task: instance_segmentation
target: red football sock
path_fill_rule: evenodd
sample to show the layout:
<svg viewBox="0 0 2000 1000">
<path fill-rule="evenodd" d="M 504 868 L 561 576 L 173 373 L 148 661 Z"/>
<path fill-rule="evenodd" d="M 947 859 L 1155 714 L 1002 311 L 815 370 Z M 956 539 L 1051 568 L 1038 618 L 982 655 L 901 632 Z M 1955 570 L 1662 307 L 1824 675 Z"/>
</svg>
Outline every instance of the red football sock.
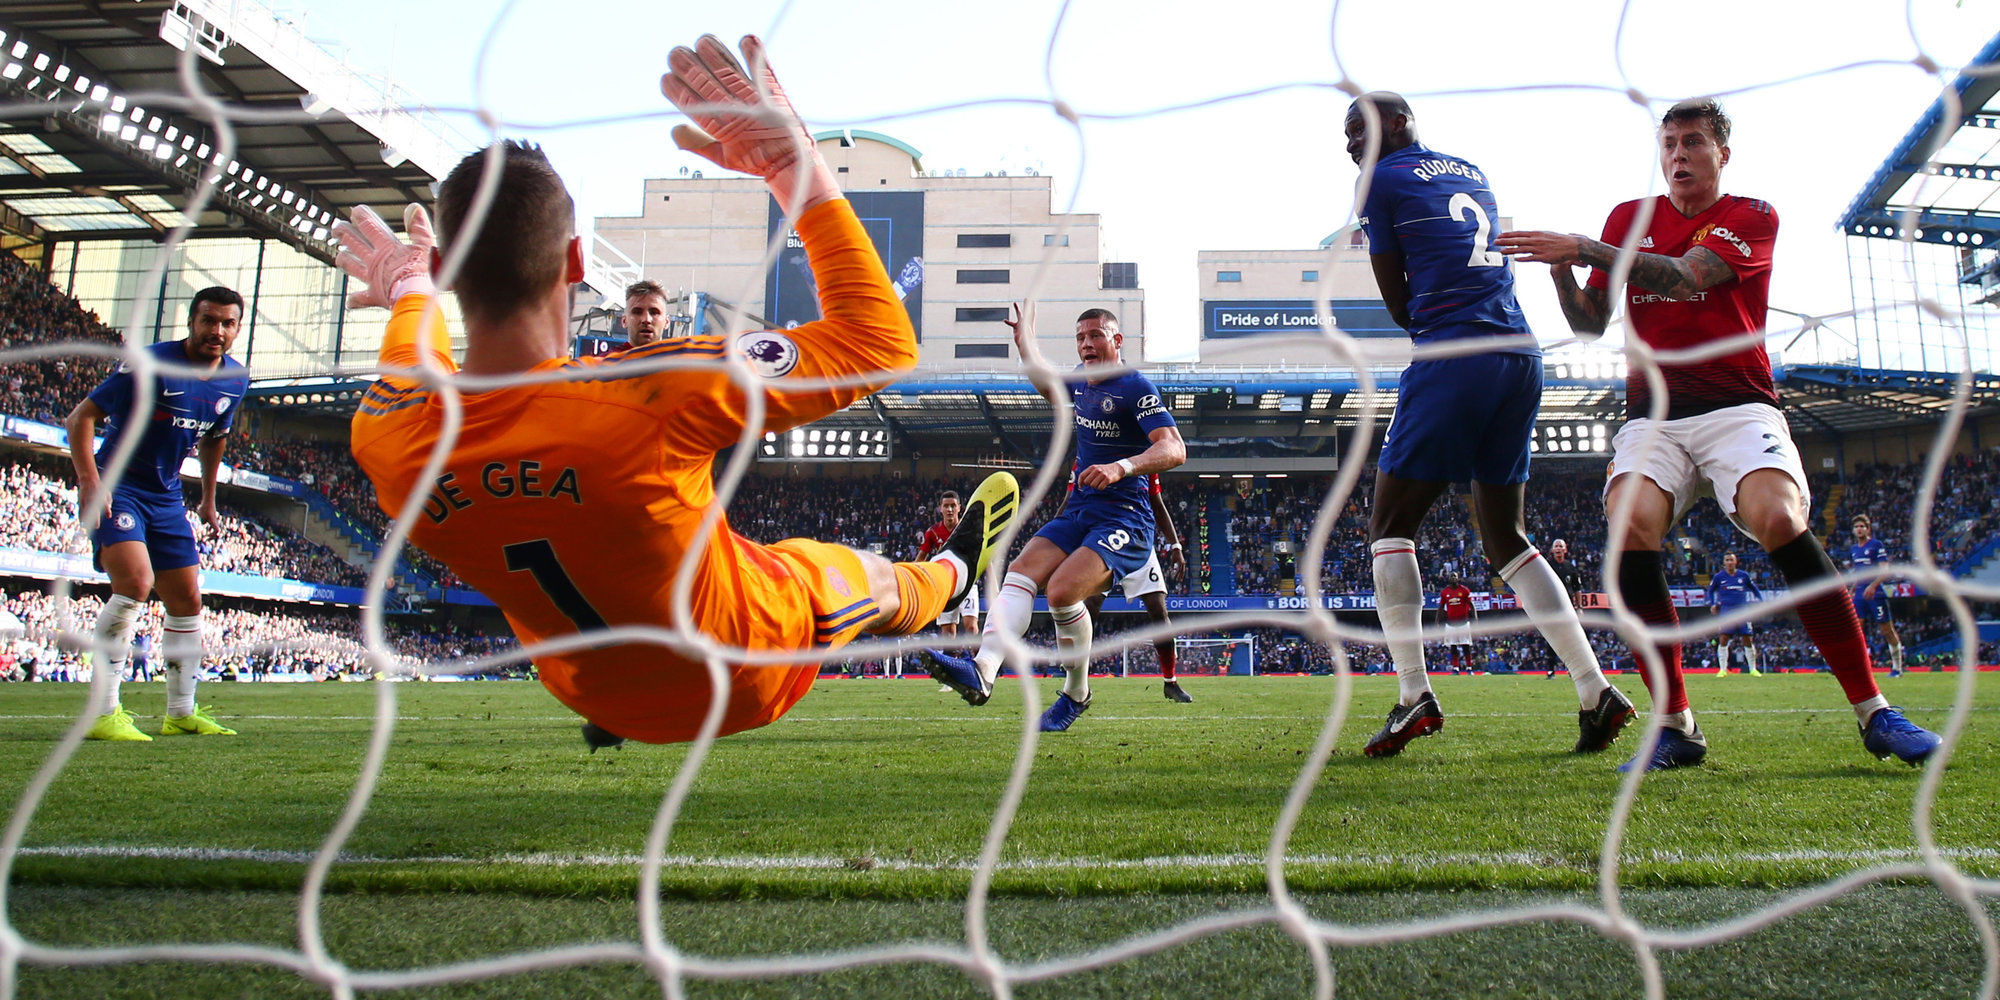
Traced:
<svg viewBox="0 0 2000 1000">
<path fill-rule="evenodd" d="M 1176 648 L 1174 642 L 1170 638 L 1159 642 L 1155 646 L 1158 661 L 1163 679 L 1168 682 L 1176 681 Z"/>
<path fill-rule="evenodd" d="M 1858 704 L 1881 694 L 1873 677 L 1871 656 L 1849 592 L 1844 588 L 1804 602 L 1797 607 L 1798 617 L 1843 689 L 1850 704 Z M 1775 564 L 1790 586 L 1801 589 L 1817 579 L 1835 575 L 1836 570 L 1816 537 L 1808 531 L 1770 553 Z"/>
<path fill-rule="evenodd" d="M 1672 601 L 1660 554 L 1656 551 L 1627 550 L 1622 555 L 1618 583 L 1626 602 L 1643 621 L 1650 625 L 1670 627 L 1678 625 L 1678 615 Z M 1682 646 L 1678 641 L 1656 644 L 1655 649 L 1664 665 L 1665 691 L 1655 690 L 1652 676 L 1642 661 L 1638 663 L 1658 714 L 1678 713 L 1689 709 L 1682 668 Z"/>
</svg>

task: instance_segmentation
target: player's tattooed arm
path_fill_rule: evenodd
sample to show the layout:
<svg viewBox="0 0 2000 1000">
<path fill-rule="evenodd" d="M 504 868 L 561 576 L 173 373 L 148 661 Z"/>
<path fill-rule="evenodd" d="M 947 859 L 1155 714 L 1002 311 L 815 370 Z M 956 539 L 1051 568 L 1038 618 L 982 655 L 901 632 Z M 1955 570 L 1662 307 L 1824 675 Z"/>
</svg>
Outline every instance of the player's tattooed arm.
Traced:
<svg viewBox="0 0 2000 1000">
<path fill-rule="evenodd" d="M 1634 254 L 1627 282 L 1668 298 L 1682 300 L 1732 279 L 1734 273 L 1722 258 L 1706 247 L 1696 246 L 1680 257 L 1640 252 Z M 1586 236 L 1537 231 L 1503 232 L 1496 241 L 1502 252 L 1520 261 L 1556 264 L 1560 288 L 1562 265 L 1582 265 L 1612 272 L 1621 248 Z"/>
<path fill-rule="evenodd" d="M 1607 327 L 1610 311 L 1608 295 L 1605 290 L 1577 284 L 1573 270 L 1568 266 L 1555 266 L 1551 272 L 1556 287 L 1559 304 L 1572 331 L 1585 338 L 1594 338 L 1602 335 Z"/>
<path fill-rule="evenodd" d="M 1403 255 L 1398 251 L 1393 251 L 1370 255 L 1370 261 L 1385 307 L 1392 319 L 1401 327 L 1407 330 L 1411 324 L 1408 309 L 1410 294 Z"/>
<path fill-rule="evenodd" d="M 1697 246 L 1681 257 L 1647 253 L 1635 253 L 1627 281 L 1670 299 L 1682 300 L 1732 279 L 1735 274 L 1719 255 L 1705 247 Z M 1608 272 L 1615 263 L 1620 248 L 1599 241 L 1579 237 L 1579 255 L 1581 262 Z"/>
</svg>

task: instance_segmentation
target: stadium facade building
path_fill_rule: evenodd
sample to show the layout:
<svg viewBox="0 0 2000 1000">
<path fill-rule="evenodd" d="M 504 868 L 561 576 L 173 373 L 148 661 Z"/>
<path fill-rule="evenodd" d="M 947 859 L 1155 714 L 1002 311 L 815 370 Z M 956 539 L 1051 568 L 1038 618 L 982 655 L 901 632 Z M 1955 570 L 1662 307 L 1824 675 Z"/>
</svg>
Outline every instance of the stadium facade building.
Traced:
<svg viewBox="0 0 2000 1000">
<path fill-rule="evenodd" d="M 1004 320 L 1010 303 L 1032 297 L 1041 305 L 1043 330 L 1066 335 L 1044 337 L 1040 349 L 1058 363 L 1074 357 L 1067 321 L 1086 308 L 1105 307 L 1120 316 L 1128 360 L 1143 359 L 1147 312 L 1135 264 L 1103 261 L 1100 216 L 1056 211 L 1051 177 L 997 172 L 971 177 L 963 171 L 925 171 L 918 150 L 881 133 L 845 130 L 817 133 L 818 146 L 882 251 L 886 267 L 911 312 L 920 340 L 920 365 L 927 369 L 1012 370 L 1018 364 Z M 741 311 L 780 328 L 817 318 L 817 301 L 802 247 L 761 180 L 741 176 L 709 177 L 693 170 L 685 176 L 647 179 L 640 215 L 596 217 L 595 234 L 678 300 L 695 291 L 726 299 Z M 779 240 L 776 260 L 767 266 L 768 246 Z"/>
<path fill-rule="evenodd" d="M 1372 271 L 1366 238 L 1358 225 L 1349 225 L 1325 237 L 1315 249 L 1215 250 L 1197 252 L 1200 354 L 1203 363 L 1292 370 L 1327 366 L 1340 362 L 1317 338 L 1321 330 L 1318 301 L 1326 298 L 1336 328 L 1349 336 L 1370 340 L 1369 355 L 1378 364 L 1404 365 L 1409 360 L 1409 336 L 1387 313 Z M 1511 217 L 1499 220 L 1502 230 L 1512 225 Z"/>
</svg>

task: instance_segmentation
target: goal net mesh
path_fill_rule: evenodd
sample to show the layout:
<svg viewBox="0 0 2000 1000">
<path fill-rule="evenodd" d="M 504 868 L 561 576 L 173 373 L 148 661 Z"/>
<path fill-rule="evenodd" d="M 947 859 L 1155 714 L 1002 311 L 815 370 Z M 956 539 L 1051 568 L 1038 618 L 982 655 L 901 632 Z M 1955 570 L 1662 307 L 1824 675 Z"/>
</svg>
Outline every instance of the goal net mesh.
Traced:
<svg viewBox="0 0 2000 1000">
<path fill-rule="evenodd" d="M 1762 909 L 1724 921 L 1687 928 L 1656 926 L 1642 921 L 1621 905 L 1621 847 L 1641 786 L 1649 779 L 1642 773 L 1625 774 L 1604 823 L 1594 901 L 1460 912 L 1446 917 L 1374 924 L 1336 924 L 1315 917 L 1295 898 L 1287 876 L 1288 844 L 1310 797 L 1323 792 L 1322 774 L 1338 740 L 1359 740 L 1359 731 L 1371 726 L 1372 709 L 1355 720 L 1354 671 L 1347 644 L 1380 644 L 1380 631 L 1321 610 L 1322 582 L 1321 563 L 1335 520 L 1346 507 L 1366 462 L 1348 460 L 1334 479 L 1315 520 L 1296 527 L 1304 607 L 1234 615 L 1224 626 L 1206 622 L 1201 629 L 1274 629 L 1309 640 L 1329 652 L 1335 671 L 1325 682 L 1325 707 L 1311 751 L 1303 756 L 1291 787 L 1271 790 L 1276 813 L 1264 862 L 1268 899 L 1260 905 L 1187 919 L 1159 930 L 1039 962 L 1021 962 L 997 951 L 988 932 L 990 892 L 1016 813 L 1027 790 L 1040 739 L 1033 726 L 1024 726 L 1014 762 L 982 844 L 966 846 L 969 859 L 976 854 L 976 872 L 963 905 L 964 942 L 952 945 L 913 940 L 829 954 L 778 954 L 749 958 L 715 958 L 682 949 L 662 922 L 659 893 L 641 889 L 638 932 L 629 943 L 583 945 L 526 952 L 487 960 L 384 971 L 356 971 L 329 953 L 319 917 L 329 877 L 370 801 L 398 722 L 398 684 L 375 684 L 376 719 L 371 740 L 340 819 L 328 832 L 307 872 L 298 903 L 300 943 L 294 950 L 236 945 L 140 945 L 98 948 L 60 948 L 25 939 L 14 926 L 8 910 L 0 930 L 0 996 L 12 996 L 20 965 L 99 965 L 161 961 L 256 963 L 294 971 L 343 997 L 362 991 L 400 989 L 504 977 L 525 970 L 613 962 L 637 963 L 654 972 L 666 996 L 682 996 L 691 980 L 796 975 L 901 962 L 936 963 L 956 967 L 997 996 L 1007 996 L 1023 983 L 1055 980 L 1231 930 L 1260 925 L 1279 927 L 1311 955 L 1318 996 L 1333 997 L 1337 986 L 1333 956 L 1338 951 L 1372 944 L 1456 935 L 1477 929 L 1540 923 L 1582 925 L 1630 947 L 1651 998 L 1666 995 L 1657 958 L 1660 952 L 1741 938 L 1875 882 L 1902 879 L 1930 880 L 1963 906 L 1979 934 L 1985 965 L 1979 996 L 1993 998 L 2000 979 L 2000 947 L 1985 904 L 2000 888 L 1964 873 L 1938 844 L 1932 817 L 1946 765 L 1967 725 L 1977 675 L 1969 669 L 1959 673 L 1954 707 L 1939 729 L 1946 742 L 1922 773 L 1908 821 L 1921 848 L 1915 857 L 1883 861 L 1823 884 L 1784 894 Z M 1913 523 L 1902 527 L 1911 541 L 1909 559 L 1876 573 L 1910 581 L 1944 602 L 1957 625 L 1962 663 L 1976 663 L 1976 628 L 1969 600 L 2000 600 L 2000 590 L 1958 580 L 1930 554 L 1930 516 L 1943 466 L 1961 432 L 1974 371 L 1970 363 L 1946 365 L 1956 380 L 1956 404 L 1938 414 L 1934 441 L 1920 479 L 1909 486 L 1918 494 Z M 1446 89 L 1425 94 L 1423 80 L 1340 79 L 1282 88 L 1318 93 L 1322 109 L 1308 127 L 1334 130 L 1350 97 L 1377 86 L 1400 89 L 1415 102 L 1429 107 L 1547 87 L 1567 87 L 1596 96 L 1629 99 L 1630 107 L 1614 118 L 1607 145 L 1625 149 L 1627 135 L 1647 137 L 1664 106 L 1691 94 L 1647 92 L 1624 74 L 1622 62 L 1595 79 L 1532 86 Z M 1061 78 L 1052 76 L 1049 96 L 1026 101 L 1002 97 L 951 110 L 976 113 L 984 104 L 1016 114 L 1022 104 L 1073 124 L 1087 169 L 1111 169 L 1138 151 L 1117 148 L 1117 138 L 1098 140 L 1099 127 L 1140 116 L 1134 112 L 1102 108 L 1064 94 Z M 1347 335 L 1333 322 L 1324 290 L 1317 293 L 1323 331 L 1306 345 L 1327 365 L 1350 368 L 1362 384 L 1359 440 L 1366 440 L 1383 421 L 1390 394 L 1375 392 L 1380 344 Z M 1807 330 L 1852 317 L 1819 315 L 1689 351 L 1654 352 L 1617 335 L 1623 328 L 1623 316 L 1614 317 L 1611 340 L 1587 349 L 1600 359 L 1621 360 L 1642 376 L 1657 377 L 1660 365 L 1712 357 L 1768 338 L 1779 343 Z M 91 720 L 87 713 L 70 726 L 15 803 L 0 841 L 0 869 L 11 869 L 45 794 L 76 753 Z M 706 734 L 693 747 L 663 793 L 639 874 L 640 887 L 659 886 L 676 824 L 714 740 Z M 411 669 L 386 644 L 383 614 L 392 565 L 421 509 L 416 503 L 401 512 L 370 577 L 362 640 L 381 671 L 399 675 Z M 157 105 L 201 120 L 218 136 L 218 158 L 227 159 L 235 129 L 288 117 L 246 107 L 198 86 L 179 94 L 149 95 Z M 1613 608 L 1585 616 L 1593 631 L 1611 629 L 1631 650 L 1649 650 L 1654 640 L 1671 637 L 1695 643 L 1711 639 L 1731 618 L 1690 620 L 1670 635 L 1652 630 L 1614 597 Z M 1055 432 L 1047 452 L 1055 459 L 1023 478 L 1023 511 L 1034 511 L 1044 499 L 1060 495 L 1073 429 L 1067 404 L 1056 404 Z M 698 655 L 714 665 L 743 657 L 742 651 L 723 648 L 698 633 L 662 625 L 656 628 L 624 627 L 612 631 L 617 640 L 655 644 Z M 1269 97 L 1264 89 L 1243 92 L 1231 87 L 1220 71 L 1232 60 L 1251 57 L 1247 52 L 1216 52 L 1210 65 L 1189 67 L 1202 76 L 1213 74 L 1205 92 L 1181 103 L 1143 113 L 1157 116 L 1199 105 L 1249 104 Z M 1855 312 L 1916 309 L 1933 318 L 1943 340 L 1936 348 L 1955 360 L 1968 358 L 1961 327 L 1951 319 L 1957 306 L 1917 296 L 1907 301 L 1864 302 Z M 1909 40 L 1889 38 L 1872 64 L 1947 82 L 1959 68 L 1940 68 L 1926 55 L 1908 56 Z M 717 493 L 726 506 L 751 465 L 761 433 L 762 406 L 756 406 L 741 446 L 717 479 Z M 55 357 L 107 356 L 113 349 L 59 342 L 0 348 L 0 364 Z M 157 289 L 175 243 L 183 234 L 171 233 L 151 272 L 135 285 L 141 290 L 124 325 L 135 331 L 160 303 L 145 289 Z M 1095 652 L 1110 656 L 1128 648 L 1151 663 L 1151 642 L 1191 628 L 1178 624 L 1119 632 Z M 1189 673 L 1227 671 L 1230 653 L 1227 642 L 1183 642 L 1181 669 Z M 1327 23 L 1334 63 L 1344 66 L 1343 54 L 1406 41 L 1398 38 L 1349 37 L 1340 33 L 1342 12 L 1337 9 Z M 826 658 L 886 661 L 911 652 L 910 642 L 870 641 L 844 649 Z M 1765 80 L 1745 89 L 1797 91 L 1808 102 L 1814 81 L 1858 69 L 1836 65 L 1795 78 Z M 1346 162 L 1293 164 L 1280 168 L 1313 177 L 1309 184 L 1342 189 L 1350 182 Z M 1788 612 L 1813 593 L 1791 593 L 1745 610 L 1739 617 L 1767 617 Z M 1605 154 L 1606 162 L 1629 168 L 1635 184 L 1649 161 L 1643 138 L 1629 145 L 1640 152 Z M 1026 358 L 1027 374 L 1045 384 L 1061 378 L 1068 366 L 1061 358 Z M 605 635 L 584 635 L 509 654 L 515 662 L 547 652 L 605 640 Z M 935 108 L 898 108 L 869 121 L 809 123 L 816 127 L 885 125 Z M 0 105 L 0 118 L 13 121 L 36 119 L 46 113 L 42 104 L 23 100 Z M 1031 677 L 1020 682 L 1021 710 L 1029 720 L 1040 713 L 1046 702 Z M 782 70 L 788 45 L 811 44 L 809 35 L 785 35 L 782 22 L 766 35 L 776 38 L 774 60 Z M 1636 46 L 1669 44 L 1629 36 L 1620 21 L 1620 33 L 1602 42 L 1612 54 L 1624 54 Z M 135 338 L 118 355 L 143 375 L 157 368 Z M 420 372 L 450 401 L 475 383 Z M 183 80 L 200 82 L 198 46 L 191 45 L 180 59 Z M 204 183 L 182 213 L 193 218 L 206 201 L 218 196 L 216 183 Z M 753 376 L 740 357 L 720 361 L 742 384 L 752 385 Z M 85 645 L 90 643 L 90 622 L 71 619 L 68 640 Z M 1651 747 L 1659 732 L 1656 722 L 1619 747 Z M 756 301 L 762 292 L 760 275 L 738 290 L 736 302 Z M 1218 142 L 1282 141 L 1284 136 L 1208 136 Z M 1062 19 L 1050 27 L 1049 58 L 1065 39 Z M 1610 512 L 1610 534 L 1615 536 L 1631 514 L 1625 509 Z M 1474 631 L 1484 637 L 1515 626 L 1480 623 Z M 1851 585 L 1864 577 L 1850 573 L 1816 591 Z M 984 582 L 990 596 L 997 589 L 1001 569 L 995 568 Z M 1523 125 L 1538 136 L 1555 126 L 1545 120 Z M 1807 150 L 1765 151 L 1763 156 L 1806 156 Z M 1017 641 L 1012 645 L 1017 658 L 1039 655 Z M 107 481 L 125 471 L 122 455 L 107 472 Z M 1615 554 L 1607 553 L 1606 579 L 1615 578 Z M 664 114 L 644 126 L 664 129 L 670 116 Z M 447 664 L 420 664 L 418 671 L 453 669 Z M 1282 162 L 1282 149 L 1254 151 Z M 511 123 L 495 122 L 495 134 L 507 135 Z M 1040 289 L 1046 267 L 1033 277 L 1033 289 Z M 383 215 L 393 218 L 398 205 L 383 205 Z M 1147 149 L 1142 155 L 1155 160 L 1166 153 Z M 1455 351 L 1483 350 L 1490 345 L 1473 344 Z M 1568 70 L 1550 69 L 1552 76 L 1567 79 Z M 776 259 L 780 247 L 772 245 L 766 263 Z M 1504 8 L 1493 8 L 1492 17 L 1507 17 Z M 1018 524 L 1014 531 L 1032 530 L 1034 524 Z M 345 374 L 330 364 L 324 374 Z M 710 733 L 720 715 L 710 715 Z M 1839 125 L 1836 111 L 1828 130 Z M 1598 169 L 1572 163 L 1570 169 Z M 1952 116 L 1968 111 L 1954 106 Z"/>
</svg>

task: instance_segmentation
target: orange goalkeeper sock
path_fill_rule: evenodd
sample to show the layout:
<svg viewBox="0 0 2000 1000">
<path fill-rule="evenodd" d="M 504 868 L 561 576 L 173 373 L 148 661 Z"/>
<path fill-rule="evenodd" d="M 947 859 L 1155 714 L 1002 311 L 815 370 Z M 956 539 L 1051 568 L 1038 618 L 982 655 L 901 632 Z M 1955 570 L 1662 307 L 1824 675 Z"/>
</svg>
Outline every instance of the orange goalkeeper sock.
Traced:
<svg viewBox="0 0 2000 1000">
<path fill-rule="evenodd" d="M 956 571 L 951 565 L 937 561 L 894 564 L 900 610 L 893 618 L 875 631 L 879 634 L 894 635 L 912 634 L 926 627 L 942 614 L 956 586 Z"/>
</svg>

